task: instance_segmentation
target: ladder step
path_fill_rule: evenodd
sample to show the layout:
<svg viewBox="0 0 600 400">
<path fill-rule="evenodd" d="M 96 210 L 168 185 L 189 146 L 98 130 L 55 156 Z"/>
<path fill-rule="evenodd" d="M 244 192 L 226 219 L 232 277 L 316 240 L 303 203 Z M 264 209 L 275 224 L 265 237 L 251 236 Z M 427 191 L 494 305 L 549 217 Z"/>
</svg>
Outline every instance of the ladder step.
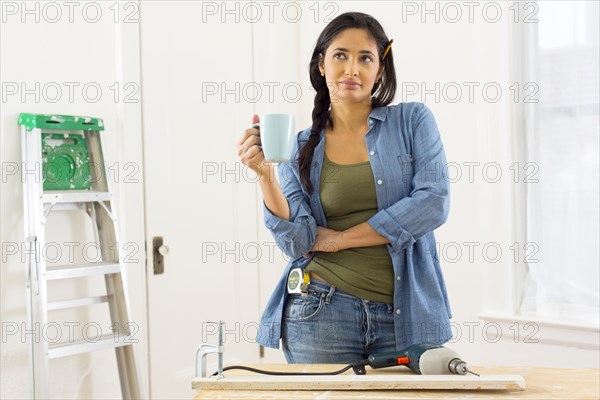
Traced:
<svg viewBox="0 0 600 400">
<path fill-rule="evenodd" d="M 119 263 L 113 263 L 100 262 L 96 263 L 79 264 L 63 266 L 53 266 L 47 268 L 46 276 L 47 280 L 67 279 L 72 278 L 95 275 L 100 275 L 116 273 L 121 273 L 121 268 Z"/>
<path fill-rule="evenodd" d="M 102 336 L 95 338 L 84 339 L 71 342 L 52 344 L 49 345 L 48 350 L 48 357 L 52 359 L 101 350 L 126 346 L 132 345 L 137 340 L 133 336 L 121 335 L 116 333 Z"/>
<path fill-rule="evenodd" d="M 64 191 L 45 191 L 42 196 L 43 202 L 47 204 L 54 203 L 72 203 L 85 202 L 108 201 L 111 199 L 112 194 L 109 192 L 105 192 L 82 190 L 68 190 Z"/>
<path fill-rule="evenodd" d="M 106 295 L 91 297 L 60 301 L 54 301 L 48 303 L 48 311 L 58 310 L 72 308 L 86 306 L 97 304 L 106 303 L 113 296 Z"/>
</svg>

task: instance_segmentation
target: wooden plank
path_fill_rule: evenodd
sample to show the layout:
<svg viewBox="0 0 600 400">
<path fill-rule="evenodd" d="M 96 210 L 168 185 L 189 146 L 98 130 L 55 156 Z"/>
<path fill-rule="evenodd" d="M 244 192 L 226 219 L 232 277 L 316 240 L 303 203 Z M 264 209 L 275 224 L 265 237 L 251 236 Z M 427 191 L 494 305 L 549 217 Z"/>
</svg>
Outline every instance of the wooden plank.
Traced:
<svg viewBox="0 0 600 400">
<path fill-rule="evenodd" d="M 472 375 L 467 376 L 453 375 L 370 375 L 366 375 L 280 376 L 261 375 L 257 376 L 231 376 L 218 380 L 214 377 L 194 380 L 192 384 L 192 389 L 217 390 L 353 390 L 407 390 L 422 389 L 445 390 L 455 389 L 462 390 L 525 390 L 525 380 L 519 375 L 486 375 L 479 377 Z"/>
<path fill-rule="evenodd" d="M 463 399 L 467 398 L 488 399 L 521 399 L 525 400 L 588 399 L 598 400 L 600 396 L 600 374 L 598 368 L 578 368 L 574 369 L 521 366 L 499 367 L 471 366 L 472 370 L 482 375 L 520 375 L 526 380 L 526 390 L 450 390 L 446 391 L 422 389 L 404 390 L 363 390 L 359 391 L 345 390 L 301 390 L 293 389 L 288 391 L 272 390 L 198 390 L 196 400 L 279 400 L 283 398 L 291 400 L 309 400 L 317 398 L 324 399 L 348 400 L 412 398 L 419 399 Z M 338 365 L 310 364 L 253 364 L 247 366 L 275 371 L 290 371 L 323 372 L 342 368 Z M 369 374 L 378 375 L 413 374 L 403 366 L 374 370 L 368 369 Z M 225 371 L 225 376 L 258 376 L 251 372 L 239 370 Z"/>
</svg>

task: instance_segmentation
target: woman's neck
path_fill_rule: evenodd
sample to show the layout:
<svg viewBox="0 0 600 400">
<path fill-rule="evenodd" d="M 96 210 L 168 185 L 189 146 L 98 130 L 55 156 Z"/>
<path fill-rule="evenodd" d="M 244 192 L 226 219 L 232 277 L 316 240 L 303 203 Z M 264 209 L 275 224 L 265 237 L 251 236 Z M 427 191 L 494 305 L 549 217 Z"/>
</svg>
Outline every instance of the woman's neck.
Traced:
<svg viewBox="0 0 600 400">
<path fill-rule="evenodd" d="M 368 117 L 372 110 L 372 106 L 371 103 L 354 103 L 352 104 L 332 104 L 331 111 L 331 116 L 334 126 L 335 132 L 343 132 L 350 134 L 363 131 L 361 130 L 367 123 Z"/>
</svg>

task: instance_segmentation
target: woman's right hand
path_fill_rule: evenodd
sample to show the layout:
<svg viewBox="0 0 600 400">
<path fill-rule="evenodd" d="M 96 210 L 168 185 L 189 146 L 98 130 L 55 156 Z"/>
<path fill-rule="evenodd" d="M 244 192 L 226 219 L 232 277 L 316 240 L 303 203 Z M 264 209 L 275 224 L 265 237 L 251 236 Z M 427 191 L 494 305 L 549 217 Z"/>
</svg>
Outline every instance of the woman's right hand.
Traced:
<svg viewBox="0 0 600 400">
<path fill-rule="evenodd" d="M 237 153 L 241 163 L 247 166 L 254 171 L 261 177 L 265 174 L 270 174 L 273 170 L 273 164 L 265 161 L 264 154 L 262 150 L 259 130 L 256 128 L 249 128 L 245 130 L 237 144 Z M 259 122 L 259 116 L 255 114 L 252 119 L 252 124 L 255 124 Z"/>
<path fill-rule="evenodd" d="M 275 177 L 275 172 L 274 164 L 265 160 L 261 145 L 259 130 L 255 128 L 249 128 L 245 130 L 237 144 L 237 151 L 240 161 L 258 174 L 260 188 L 262 192 L 264 204 L 271 213 L 279 218 L 289 221 L 290 215 L 289 203 Z M 259 122 L 259 115 L 253 115 L 252 121 L 254 125 Z"/>
</svg>

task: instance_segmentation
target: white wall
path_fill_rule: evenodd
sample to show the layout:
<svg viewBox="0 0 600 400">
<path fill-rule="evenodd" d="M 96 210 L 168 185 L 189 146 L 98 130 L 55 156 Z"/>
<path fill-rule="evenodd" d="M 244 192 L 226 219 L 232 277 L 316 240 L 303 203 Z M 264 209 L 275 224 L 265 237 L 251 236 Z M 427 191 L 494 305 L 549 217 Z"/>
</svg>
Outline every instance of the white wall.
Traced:
<svg viewBox="0 0 600 400">
<path fill-rule="evenodd" d="M 0 269 L 0 312 L 2 323 L 0 398 L 28 398 L 27 347 L 21 335 L 26 316 L 25 277 L 25 263 L 21 262 L 22 252 L 6 254 L 14 243 L 21 248 L 24 240 L 23 224 L 22 187 L 20 174 L 10 174 L 12 166 L 21 163 L 20 131 L 16 121 L 20 112 L 49 114 L 86 115 L 103 118 L 106 130 L 103 134 L 105 159 L 116 200 L 121 242 L 133 244 L 131 258 L 138 261 L 127 263 L 132 305 L 131 321 L 139 326 L 137 351 L 143 386 L 147 388 L 146 334 L 145 281 L 143 238 L 143 187 L 141 163 L 141 112 L 138 56 L 138 27 L 135 3 L 110 10 L 110 2 L 78 3 L 72 9 L 72 19 L 69 18 L 69 7 L 60 2 L 55 3 L 59 8 L 45 8 L 43 2 L 3 2 L 0 33 L 2 89 L 0 151 L 3 175 L 0 194 L 1 218 L 2 265 Z M 120 398 L 120 390 L 114 351 L 106 350 L 101 352 L 50 360 L 50 381 L 49 392 L 52 398 Z M 89 226 L 84 215 L 59 212 L 51 214 L 46 230 L 47 241 L 61 244 L 72 241 L 77 243 L 74 253 L 77 259 L 81 259 L 83 246 L 94 239 L 85 231 Z M 100 305 L 85 310 L 68 310 L 54 316 L 60 321 L 62 339 L 68 338 L 68 327 L 62 322 L 79 322 L 76 336 L 86 322 L 98 323 L 104 333 L 109 333 L 110 320 Z M 75 279 L 76 288 L 69 282 L 51 282 L 49 289 L 50 299 L 82 297 L 102 294 L 105 289 L 102 279 Z M 20 329 L 17 335 L 5 335 L 5 327 L 16 323 Z M 68 259 L 67 251 L 63 251 L 62 264 Z M 100 88 L 101 94 L 95 93 L 94 88 Z M 89 92 L 82 91 L 86 84 Z M 95 13 L 100 5 L 100 14 Z"/>
<path fill-rule="evenodd" d="M 512 33 L 515 26 L 508 4 L 503 3 L 503 15 L 497 23 L 486 22 L 479 8 L 475 9 L 473 23 L 468 22 L 468 10 L 464 7 L 461 22 L 451 23 L 441 17 L 438 24 L 430 14 L 422 23 L 420 10 L 413 16 L 396 3 L 330 3 L 328 9 L 322 2 L 318 19 L 308 3 L 303 5 L 303 17 L 295 24 L 281 18 L 281 8 L 275 8 L 275 25 L 268 23 L 266 13 L 254 29 L 254 66 L 243 60 L 227 68 L 254 68 L 254 81 L 298 82 L 304 90 L 298 103 L 280 101 L 272 104 L 265 99 L 255 105 L 256 112 L 296 112 L 299 130 L 309 126 L 313 92 L 309 90 L 307 66 L 312 48 L 328 14 L 353 10 L 367 12 L 376 17 L 394 40 L 393 49 L 399 86 L 397 101 L 425 101 L 435 114 L 445 146 L 447 158 L 461 167 L 462 177 L 451 186 L 451 208 L 449 220 L 436 233 L 456 326 L 460 327 L 462 335 L 452 346 L 472 365 L 526 365 L 553 366 L 557 357 L 565 367 L 598 367 L 599 352 L 597 346 L 580 347 L 558 343 L 571 336 L 583 334 L 577 329 L 554 328 L 540 323 L 534 337 L 541 343 L 525 343 L 524 336 L 513 337 L 515 325 L 501 322 L 502 338 L 494 344 L 495 330 L 482 330 L 487 320 L 479 318 L 479 314 L 510 315 L 514 309 L 512 276 L 519 273 L 524 255 L 519 191 L 524 185 L 512 182 L 510 165 L 522 157 L 517 150 L 522 141 L 521 123 L 512 119 L 518 117 L 520 104 L 512 101 L 509 87 L 519 79 Z M 32 15 L 22 24 L 21 15 L 7 16 L 1 27 L 1 81 L 21 83 L 32 89 L 36 83 L 58 82 L 63 90 L 63 98 L 54 103 L 48 94 L 37 102 L 32 94 L 21 100 L 20 92 L 2 99 L 0 154 L 3 168 L 10 163 L 20 163 L 20 148 L 17 121 L 18 112 L 82 114 L 104 117 L 107 128 L 106 158 L 111 162 L 132 162 L 141 164 L 141 129 L 140 102 L 124 103 L 123 96 L 115 102 L 110 87 L 114 82 L 139 84 L 138 50 L 139 46 L 137 23 L 113 23 L 113 11 L 104 8 L 103 18 L 96 24 L 87 22 L 76 12 L 74 22 L 34 22 Z M 112 369 L 112 353 L 62 359 L 56 367 L 61 377 L 52 383 L 51 392 L 58 397 L 89 398 L 119 397 L 119 390 L 114 376 L 100 371 Z M 25 318 L 24 267 L 19 256 L 5 256 L 3 249 L 0 290 L 2 322 L 23 322 Z M 1 343 L 1 398 L 22 398 L 27 396 L 27 368 L 26 347 L 19 337 L 11 336 Z M 123 240 L 140 244 L 144 242 L 142 196 L 142 176 L 140 170 L 138 184 L 116 184 Z M 1 194 L 1 239 L 3 243 L 23 243 L 21 184 L 18 175 L 3 176 Z M 134 319 L 139 321 L 141 348 L 145 347 L 145 280 L 143 258 L 140 254 L 140 262 L 130 265 Z M 422 90 L 411 96 L 402 97 L 402 82 L 424 83 L 428 89 L 454 82 L 463 90 L 461 99 L 454 103 L 443 97 L 436 103 L 433 94 L 421 99 Z M 282 259 L 263 259 L 258 262 L 263 283 L 261 289 L 263 307 L 282 266 Z M 87 102 L 76 88 L 73 102 L 69 101 L 67 88 L 61 82 L 98 82 L 104 93 L 97 103 Z M 480 88 L 488 82 L 497 83 L 504 90 L 501 99 L 495 103 L 484 101 Z M 494 161 L 500 165 L 503 177 L 496 183 L 489 183 L 481 176 L 482 165 Z M 502 255 L 496 263 L 485 260 L 480 249 L 489 242 L 502 249 Z M 258 243 L 272 242 L 259 213 L 256 236 Z M 263 361 L 268 362 L 285 362 L 280 352 L 267 349 Z M 473 103 L 468 99 L 468 89 L 463 82 L 478 82 Z M 468 162 L 479 162 L 473 182 L 469 182 Z M 519 262 L 515 264 L 511 247 L 515 241 L 520 245 Z M 193 45 L 219 38 L 181 38 Z M 466 242 L 476 242 L 474 257 L 470 262 Z M 142 371 L 146 377 L 146 354 L 141 354 Z M 586 340 L 596 332 L 583 331 Z M 457 260 L 454 251 L 458 248 L 463 253 Z M 473 341 L 469 337 L 469 325 L 473 326 Z M 260 208 L 260 196 L 257 191 L 256 204 Z M 90 316 L 74 315 L 79 320 Z M 519 326 L 522 333 L 525 327 L 522 321 Z"/>
</svg>

